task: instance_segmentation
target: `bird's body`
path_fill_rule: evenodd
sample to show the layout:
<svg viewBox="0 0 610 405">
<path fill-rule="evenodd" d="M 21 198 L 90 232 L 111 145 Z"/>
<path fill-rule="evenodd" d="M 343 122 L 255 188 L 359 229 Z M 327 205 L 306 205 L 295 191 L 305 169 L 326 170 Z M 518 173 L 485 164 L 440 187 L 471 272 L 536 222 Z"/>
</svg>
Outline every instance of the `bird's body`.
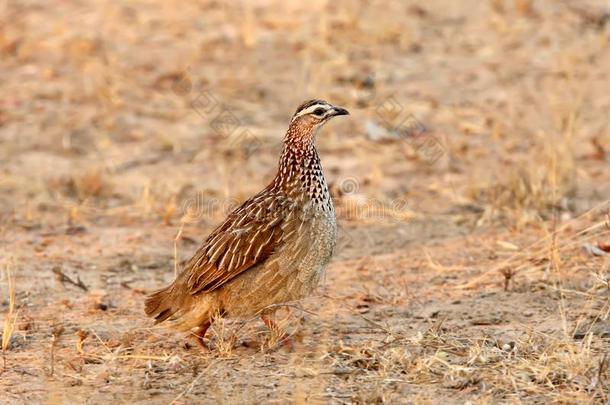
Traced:
<svg viewBox="0 0 610 405">
<path fill-rule="evenodd" d="M 262 315 L 275 305 L 302 299 L 312 293 L 332 255 L 337 235 L 335 212 L 314 142 L 316 130 L 333 116 L 347 114 L 346 110 L 319 100 L 312 100 L 301 105 L 294 116 L 285 138 L 284 147 L 276 176 L 267 187 L 237 208 L 209 235 L 172 284 L 150 296 L 146 302 L 146 313 L 160 322 L 168 319 L 172 327 L 186 332 L 198 328 L 201 340 L 214 316 L 237 317 L 248 317 L 258 314 Z"/>
</svg>

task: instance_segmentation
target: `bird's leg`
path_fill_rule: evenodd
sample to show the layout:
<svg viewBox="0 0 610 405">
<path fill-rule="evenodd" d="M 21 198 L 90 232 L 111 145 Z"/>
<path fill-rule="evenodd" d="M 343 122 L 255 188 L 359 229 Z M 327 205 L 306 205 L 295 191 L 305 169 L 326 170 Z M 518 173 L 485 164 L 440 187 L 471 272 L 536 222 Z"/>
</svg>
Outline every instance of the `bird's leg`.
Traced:
<svg viewBox="0 0 610 405">
<path fill-rule="evenodd" d="M 202 350 L 206 351 L 209 349 L 208 348 L 204 341 L 204 338 L 207 331 L 211 325 L 212 321 L 207 321 L 199 326 L 196 331 L 192 334 L 195 340 Z"/>
<path fill-rule="evenodd" d="M 261 318 L 263 322 L 271 332 L 275 332 L 279 331 L 279 327 L 277 325 L 268 315 L 269 314 L 261 314 Z"/>
<path fill-rule="evenodd" d="M 295 348 L 291 337 L 284 337 L 285 333 L 271 318 L 270 320 L 269 314 L 265 313 L 261 313 L 261 318 L 264 324 L 265 324 L 272 334 L 276 334 L 280 339 L 280 343 L 284 346 L 291 350 Z"/>
</svg>

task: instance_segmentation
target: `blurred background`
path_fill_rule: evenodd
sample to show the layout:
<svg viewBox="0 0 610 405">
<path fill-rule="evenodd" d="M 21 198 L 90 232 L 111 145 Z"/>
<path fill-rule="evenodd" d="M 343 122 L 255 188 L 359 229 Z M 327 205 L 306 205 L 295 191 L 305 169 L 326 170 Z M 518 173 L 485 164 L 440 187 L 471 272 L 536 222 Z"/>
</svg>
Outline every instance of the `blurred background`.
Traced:
<svg viewBox="0 0 610 405">
<path fill-rule="evenodd" d="M 1 148 L 3 168 L 2 215 L 27 220 L 38 211 L 55 222 L 95 220 L 101 211 L 140 203 L 149 206 L 151 217 L 201 190 L 222 198 L 247 196 L 259 189 L 273 174 L 288 120 L 298 104 L 309 98 L 323 98 L 352 110 L 352 118 L 331 124 L 318 141 L 330 183 L 353 177 L 359 184 L 358 191 L 371 198 L 400 198 L 422 201 L 421 193 L 435 193 L 430 209 L 447 209 L 447 203 L 510 206 L 536 211 L 578 192 L 586 200 L 609 195 L 608 182 L 596 177 L 605 174 L 589 166 L 603 167 L 608 139 L 608 60 L 607 12 L 601 3 L 498 1 L 429 2 L 426 7 L 410 2 L 233 2 L 141 2 L 110 4 L 103 2 L 3 2 L 1 40 L 2 63 Z M 407 119 L 416 120 L 427 129 L 441 153 L 430 161 L 418 147 L 397 134 Z M 180 208 L 162 214 L 167 222 L 181 216 Z"/>
<path fill-rule="evenodd" d="M 0 1 L 0 258 L 4 264 L 1 301 L 14 336 L 2 345 L 39 385 L 52 373 L 46 346 L 54 338 L 64 376 L 52 381 L 62 392 L 67 374 L 78 374 L 79 387 L 61 395 L 88 395 L 111 379 L 137 400 L 148 396 L 130 388 L 169 377 L 185 383 L 192 382 L 179 366 L 195 359 L 177 351 L 179 336 L 154 334 L 142 313 L 143 294 L 173 279 L 174 272 L 229 210 L 264 187 L 274 176 L 284 134 L 295 109 L 302 101 L 317 97 L 347 108 L 352 115 L 325 126 L 316 142 L 339 216 L 340 239 L 337 253 L 314 309 L 322 299 L 333 303 L 306 324 L 316 333 L 338 325 L 345 329 L 324 339 L 326 357 L 359 369 L 363 376 L 305 385 L 304 392 L 315 393 L 331 386 L 350 400 L 374 401 L 379 392 L 385 402 L 405 394 L 401 384 L 384 382 L 378 368 L 347 361 L 370 352 L 334 347 L 355 328 L 368 328 L 361 343 L 381 333 L 355 313 L 398 328 L 408 340 L 435 324 L 439 312 L 449 317 L 444 331 L 483 339 L 479 325 L 496 325 L 503 340 L 516 342 L 529 327 L 563 339 L 559 352 L 573 348 L 572 333 L 586 323 L 585 333 L 608 327 L 607 282 L 609 243 L 605 221 L 610 193 L 610 51 L 610 7 L 606 1 L 497 0 L 427 1 L 170 1 Z M 492 391 L 474 384 L 473 393 L 495 398 L 523 385 L 542 398 L 607 399 L 607 394 L 585 367 L 596 359 L 595 351 L 577 352 L 580 379 L 550 386 L 530 368 L 523 380 L 507 381 L 485 368 L 473 371 Z M 91 348 L 99 356 L 114 343 L 141 356 L 161 348 L 185 361 L 170 363 L 167 357 L 153 358 L 164 371 L 153 378 L 141 363 L 109 367 L 107 359 L 70 366 L 75 344 L 96 332 Z M 410 384 L 441 384 L 419 392 L 423 398 L 451 398 L 456 387 L 443 385 L 453 369 L 416 368 L 436 352 L 401 357 L 376 347 L 389 377 L 411 364 Z M 4 379 L 12 398 L 41 398 L 12 386 L 25 377 L 13 370 Z M 279 374 L 295 365 L 273 353 L 255 361 L 271 361 Z M 471 365 L 468 349 L 456 343 L 453 362 Z M 230 379 L 214 383 L 231 399 Z M 173 388 L 162 387 L 159 398 L 172 399 Z M 306 346 L 312 338 L 305 327 L 300 340 Z M 561 288 L 580 292 L 555 298 Z M 331 401 L 325 393 L 304 398 Z M 554 369 L 568 367 L 558 356 Z M 100 392 L 97 401 L 112 398 Z"/>
</svg>

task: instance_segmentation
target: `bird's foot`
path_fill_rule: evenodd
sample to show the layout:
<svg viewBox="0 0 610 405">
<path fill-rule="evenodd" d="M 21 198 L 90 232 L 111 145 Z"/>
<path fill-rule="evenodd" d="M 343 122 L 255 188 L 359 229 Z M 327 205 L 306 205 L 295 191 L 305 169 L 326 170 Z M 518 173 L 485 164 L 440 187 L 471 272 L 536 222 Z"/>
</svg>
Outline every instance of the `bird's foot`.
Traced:
<svg viewBox="0 0 610 405">
<path fill-rule="evenodd" d="M 195 341 L 195 342 L 200 348 L 204 352 L 209 352 L 209 348 L 204 339 L 206 333 L 210 326 L 211 326 L 211 322 L 206 322 L 193 330 L 189 337 L 190 339 Z M 191 346 L 185 341 L 185 347 L 189 348 Z"/>
</svg>

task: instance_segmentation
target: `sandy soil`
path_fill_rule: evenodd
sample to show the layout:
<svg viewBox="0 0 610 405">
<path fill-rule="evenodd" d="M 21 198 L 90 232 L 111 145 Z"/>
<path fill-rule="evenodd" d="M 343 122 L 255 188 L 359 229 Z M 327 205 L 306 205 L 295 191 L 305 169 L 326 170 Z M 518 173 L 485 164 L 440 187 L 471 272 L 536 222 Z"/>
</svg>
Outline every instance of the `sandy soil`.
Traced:
<svg viewBox="0 0 610 405">
<path fill-rule="evenodd" d="M 270 0 L 252 3 L 132 1 L 128 3 L 36 1 L 0 3 L 0 306 L 3 341 L 0 393 L 1 403 L 471 403 L 605 403 L 609 400 L 610 350 L 610 145 L 610 20 L 607 2 L 505 0 L 444 2 L 315 1 L 304 5 Z M 143 314 L 144 295 L 174 279 L 174 272 L 229 210 L 265 185 L 273 175 L 289 117 L 300 102 L 315 96 L 349 108 L 352 116 L 327 125 L 317 142 L 339 217 L 341 239 L 324 281 L 313 297 L 276 314 L 283 331 L 269 332 L 259 320 L 218 321 L 211 333 L 209 353 L 185 343 L 185 336 L 154 326 Z M 290 334 L 292 346 L 280 342 Z"/>
</svg>

